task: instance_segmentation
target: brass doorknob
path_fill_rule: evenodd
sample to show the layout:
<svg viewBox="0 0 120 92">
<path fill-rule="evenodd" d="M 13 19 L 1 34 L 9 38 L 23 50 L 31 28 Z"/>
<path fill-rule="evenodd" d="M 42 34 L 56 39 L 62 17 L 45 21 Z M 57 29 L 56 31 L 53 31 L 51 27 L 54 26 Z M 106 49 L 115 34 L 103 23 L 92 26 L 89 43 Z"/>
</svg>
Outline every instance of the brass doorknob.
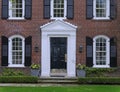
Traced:
<svg viewBox="0 0 120 92">
<path fill-rule="evenodd" d="M 65 54 L 65 62 L 67 62 L 67 54 Z"/>
</svg>

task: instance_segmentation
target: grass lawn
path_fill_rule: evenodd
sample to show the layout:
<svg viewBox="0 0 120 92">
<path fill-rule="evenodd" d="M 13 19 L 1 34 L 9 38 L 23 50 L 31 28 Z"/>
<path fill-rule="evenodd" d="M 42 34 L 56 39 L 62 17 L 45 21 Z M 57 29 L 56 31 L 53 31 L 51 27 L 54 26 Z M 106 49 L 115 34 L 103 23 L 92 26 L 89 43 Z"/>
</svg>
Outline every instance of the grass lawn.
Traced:
<svg viewBox="0 0 120 92">
<path fill-rule="evenodd" d="M 0 87 L 0 92 L 120 92 L 120 86 L 110 85 L 82 85 L 78 86 L 62 86 L 50 87 L 52 86 L 48 87 Z"/>
</svg>

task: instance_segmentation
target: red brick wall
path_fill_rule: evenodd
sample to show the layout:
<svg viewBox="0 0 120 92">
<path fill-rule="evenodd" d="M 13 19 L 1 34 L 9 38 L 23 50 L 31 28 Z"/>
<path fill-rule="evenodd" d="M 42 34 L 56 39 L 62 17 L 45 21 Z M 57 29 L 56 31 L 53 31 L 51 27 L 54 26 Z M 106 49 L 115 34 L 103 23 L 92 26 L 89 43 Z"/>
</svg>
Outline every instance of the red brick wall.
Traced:
<svg viewBox="0 0 120 92">
<path fill-rule="evenodd" d="M 77 26 L 78 26 L 77 33 L 77 41 L 76 52 L 77 50 L 76 56 L 77 62 L 84 63 L 86 62 L 86 45 L 85 40 L 86 42 L 86 36 L 94 37 L 98 35 L 105 35 L 109 37 L 117 37 L 117 47 L 118 63 L 120 67 L 120 47 L 120 11 L 120 2 L 119 0 L 115 0 L 117 1 L 117 18 L 114 20 L 90 20 L 86 19 L 86 0 L 74 0 L 75 7 L 74 8 L 74 19 L 69 20 L 65 20 L 67 21 Z M 32 36 L 32 61 L 35 62 L 39 63 L 41 60 L 41 35 L 40 26 L 52 20 L 48 19 L 43 19 L 43 0 L 32 0 L 32 19 L 30 20 L 2 20 L 1 17 L 1 1 L 3 0 L 0 0 L 0 38 L 3 34 L 4 35 L 8 37 L 9 37 L 15 34 L 18 34 L 23 36 L 26 37 L 30 35 Z M 37 45 L 39 47 L 39 51 L 37 54 L 34 50 L 34 47 Z M 78 51 L 80 45 L 83 45 L 83 52 L 81 53 L 79 53 L 79 49 Z M 0 45 L 1 47 L 1 37 L 0 39 Z M 0 63 L 1 61 L 1 54 L 0 56 Z M 0 52 L 1 52 L 1 48 L 0 47 Z"/>
</svg>

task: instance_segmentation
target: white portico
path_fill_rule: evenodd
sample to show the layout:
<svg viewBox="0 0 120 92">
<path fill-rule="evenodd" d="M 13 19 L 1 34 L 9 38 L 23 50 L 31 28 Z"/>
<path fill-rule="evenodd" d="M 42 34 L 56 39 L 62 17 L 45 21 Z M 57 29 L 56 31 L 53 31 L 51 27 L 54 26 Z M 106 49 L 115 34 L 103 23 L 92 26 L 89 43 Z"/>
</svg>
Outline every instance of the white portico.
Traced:
<svg viewBox="0 0 120 92">
<path fill-rule="evenodd" d="M 51 38 L 55 38 L 59 40 L 61 39 L 59 38 L 66 38 L 66 48 L 63 49 L 66 49 L 66 57 L 65 55 L 66 60 L 65 61 L 66 63 L 67 77 L 75 77 L 76 75 L 76 36 L 77 26 L 75 26 L 69 23 L 62 20 L 55 20 L 40 27 L 42 32 L 41 41 L 41 76 L 44 77 L 44 76 L 46 77 L 50 77 L 51 63 L 51 50 L 52 52 L 51 47 Z M 60 42 L 55 41 L 58 43 Z M 64 62 L 63 60 L 62 62 Z"/>
</svg>

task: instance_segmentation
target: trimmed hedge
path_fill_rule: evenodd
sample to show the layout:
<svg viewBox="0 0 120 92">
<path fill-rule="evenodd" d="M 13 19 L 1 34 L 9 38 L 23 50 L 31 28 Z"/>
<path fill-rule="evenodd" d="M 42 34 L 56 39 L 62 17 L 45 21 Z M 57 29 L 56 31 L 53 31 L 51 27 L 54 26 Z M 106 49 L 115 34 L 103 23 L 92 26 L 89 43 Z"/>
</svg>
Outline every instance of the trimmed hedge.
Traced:
<svg viewBox="0 0 120 92">
<path fill-rule="evenodd" d="M 25 76 L 25 73 L 24 75 L 23 71 L 18 70 L 14 69 L 4 68 L 1 75 L 4 76 Z"/>
<path fill-rule="evenodd" d="M 0 76 L 0 83 L 37 83 L 38 82 L 38 78 L 37 77 L 27 76 Z"/>
<path fill-rule="evenodd" d="M 118 70 L 116 69 L 118 68 L 90 68 L 88 67 L 84 70 L 86 70 L 86 76 L 89 77 L 104 77 L 109 76 L 105 74 L 109 74 L 112 73 Z"/>
<path fill-rule="evenodd" d="M 88 77 L 86 78 L 78 78 L 78 83 L 81 84 L 120 84 L 120 78 L 116 77 L 111 78 L 113 77 Z"/>
</svg>

